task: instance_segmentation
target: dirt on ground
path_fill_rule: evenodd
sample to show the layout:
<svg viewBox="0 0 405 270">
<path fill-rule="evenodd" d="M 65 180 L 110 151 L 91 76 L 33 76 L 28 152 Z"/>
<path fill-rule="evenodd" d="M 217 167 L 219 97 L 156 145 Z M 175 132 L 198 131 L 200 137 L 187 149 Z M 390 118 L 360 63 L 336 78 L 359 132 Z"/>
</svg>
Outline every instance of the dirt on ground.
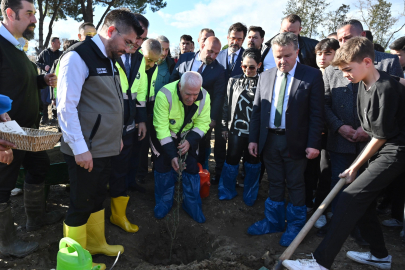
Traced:
<svg viewBox="0 0 405 270">
<path fill-rule="evenodd" d="M 139 226 L 139 232 L 132 234 L 126 232 L 109 222 L 110 210 L 110 197 L 105 200 L 105 235 L 109 244 L 122 244 L 126 250 L 120 257 L 114 269 L 135 269 L 139 270 L 166 269 L 178 270 L 189 269 L 200 269 L 219 270 L 248 269 L 257 270 L 264 266 L 269 269 L 273 267 L 285 249 L 278 244 L 282 233 L 277 233 L 260 236 L 251 236 L 247 234 L 247 228 L 255 222 L 264 218 L 264 203 L 267 198 L 268 190 L 268 183 L 265 176 L 261 184 L 257 201 L 253 207 L 249 207 L 244 204 L 242 198 L 243 188 L 237 188 L 238 196 L 230 201 L 218 201 L 217 186 L 211 186 L 209 197 L 202 199 L 203 211 L 207 221 L 203 224 L 199 224 L 192 220 L 181 208 L 180 213 L 180 223 L 177 235 L 173 245 L 173 257 L 169 260 L 171 239 L 169 234 L 166 219 L 158 220 L 153 217 L 154 201 L 154 186 L 153 173 L 150 171 L 143 186 L 147 192 L 129 191 L 130 200 L 127 210 L 128 219 Z M 39 241 L 39 250 L 24 258 L 0 257 L 0 269 L 55 269 L 59 242 L 62 237 L 62 221 L 56 224 L 47 226 L 35 232 L 26 232 L 24 226 L 26 219 L 23 203 L 23 196 L 19 195 L 11 198 L 13 212 L 18 237 L 25 241 Z M 390 228 L 384 227 L 383 231 L 389 253 L 393 256 L 393 262 L 392 269 L 396 270 L 405 269 L 405 260 L 404 256 L 405 246 L 399 236 L 400 228 Z M 372 267 L 361 265 L 351 261 L 345 255 L 348 250 L 363 251 L 369 251 L 360 247 L 349 236 L 338 255 L 332 268 L 341 270 L 376 269 Z M 51 187 L 48 201 L 48 211 L 55 210 L 66 212 L 69 204 L 69 194 L 64 185 L 56 185 Z M 313 228 L 296 251 L 293 258 L 311 258 L 311 254 L 323 239 L 315 235 L 317 229 Z M 108 269 L 113 265 L 115 258 L 102 255 L 94 255 L 92 261 L 105 263 Z M 210 170 L 214 171 L 214 162 L 211 155 Z M 381 220 L 391 218 L 388 216 L 380 216 Z M 239 175 L 239 182 L 243 181 Z"/>
</svg>

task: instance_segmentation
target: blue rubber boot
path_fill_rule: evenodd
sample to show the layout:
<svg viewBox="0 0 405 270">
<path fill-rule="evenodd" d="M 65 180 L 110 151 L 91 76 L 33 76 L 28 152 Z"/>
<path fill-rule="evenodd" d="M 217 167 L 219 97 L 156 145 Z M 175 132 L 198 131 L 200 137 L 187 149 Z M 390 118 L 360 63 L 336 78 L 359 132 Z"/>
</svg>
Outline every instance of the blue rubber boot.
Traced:
<svg viewBox="0 0 405 270">
<path fill-rule="evenodd" d="M 230 200 L 234 198 L 237 194 L 236 189 L 236 178 L 239 172 L 239 164 L 235 165 L 230 165 L 226 162 L 224 162 L 224 164 L 219 182 L 218 189 L 218 194 L 219 200 Z"/>
<path fill-rule="evenodd" d="M 265 203 L 265 219 L 257 222 L 250 226 L 248 230 L 248 234 L 253 235 L 260 235 L 284 231 L 285 225 L 285 201 L 279 202 L 272 201 L 269 197 Z"/>
<path fill-rule="evenodd" d="M 294 239 L 298 234 L 305 224 L 306 222 L 307 207 L 305 205 L 303 206 L 293 206 L 290 202 L 287 207 L 287 212 L 286 210 L 287 216 L 287 228 L 285 232 L 282 236 L 280 241 L 280 245 L 286 247 L 288 247 Z"/>
<path fill-rule="evenodd" d="M 182 177 L 183 193 L 184 197 L 183 202 L 183 208 L 196 222 L 200 223 L 204 223 L 206 219 L 202 211 L 202 203 L 201 198 L 199 193 L 200 191 L 200 178 L 199 174 L 190 174 L 184 171 L 183 170 Z"/>
<path fill-rule="evenodd" d="M 247 162 L 244 163 L 245 170 L 244 189 L 243 195 L 243 199 L 246 205 L 251 206 L 254 204 L 257 198 L 259 187 L 259 180 L 261 169 L 261 163 L 255 164 L 251 164 Z"/>
<path fill-rule="evenodd" d="M 211 153 L 211 147 L 207 148 L 205 150 L 205 157 L 203 167 L 203 169 L 205 169 L 209 170 L 209 157 Z"/>
<path fill-rule="evenodd" d="M 175 175 L 176 173 L 172 170 L 166 173 L 160 173 L 155 170 L 154 172 L 155 188 L 154 193 L 155 191 L 155 203 L 154 214 L 157 219 L 161 219 L 165 217 L 168 213 L 172 207 L 173 203 L 175 183 L 177 179 Z"/>
</svg>

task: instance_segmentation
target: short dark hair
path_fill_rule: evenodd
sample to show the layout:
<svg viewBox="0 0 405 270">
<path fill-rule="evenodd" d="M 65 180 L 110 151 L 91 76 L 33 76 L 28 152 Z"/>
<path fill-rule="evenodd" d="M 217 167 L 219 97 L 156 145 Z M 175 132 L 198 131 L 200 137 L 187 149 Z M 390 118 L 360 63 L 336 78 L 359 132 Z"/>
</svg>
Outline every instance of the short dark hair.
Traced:
<svg viewBox="0 0 405 270">
<path fill-rule="evenodd" d="M 84 30 L 86 26 L 90 26 L 95 28 L 94 24 L 90 22 L 83 22 L 79 27 L 79 32 L 82 30 Z"/>
<path fill-rule="evenodd" d="M 124 32 L 122 33 L 127 33 L 131 30 L 135 31 L 135 32 L 138 36 L 142 35 L 144 31 L 140 25 L 134 14 L 128 9 L 126 9 L 120 8 L 122 9 L 118 9 L 110 11 L 106 16 L 102 27 L 107 26 L 107 27 L 114 26 L 118 27 L 119 31 Z"/>
<path fill-rule="evenodd" d="M 298 15 L 294 14 L 290 14 L 286 16 L 282 19 L 282 21 L 287 20 L 291 23 L 295 23 L 297 20 L 300 24 L 301 26 L 302 21 L 300 17 Z"/>
<path fill-rule="evenodd" d="M 141 14 L 137 13 L 134 13 L 135 16 L 138 21 L 141 25 L 147 29 L 149 28 L 149 22 L 147 18 Z"/>
<path fill-rule="evenodd" d="M 265 35 L 265 31 L 259 26 L 250 26 L 248 30 L 249 32 L 251 31 L 255 32 L 259 32 L 261 38 L 264 38 Z"/>
<path fill-rule="evenodd" d="M 243 52 L 242 57 L 243 60 L 246 57 L 250 58 L 256 61 L 256 62 L 258 65 L 261 61 L 261 51 L 255 48 L 248 48 Z"/>
<path fill-rule="evenodd" d="M 393 50 L 400 51 L 401 50 L 405 51 L 405 36 L 403 37 L 401 37 L 394 41 L 389 47 L 392 51 Z"/>
<path fill-rule="evenodd" d="M 57 38 L 59 41 L 59 37 L 52 37 L 51 39 L 51 43 L 55 41 Z"/>
<path fill-rule="evenodd" d="M 366 38 L 368 38 L 372 43 L 373 41 L 373 36 L 371 31 L 369 30 L 364 30 L 364 31 L 366 34 Z"/>
<path fill-rule="evenodd" d="M 191 41 L 192 44 L 195 45 L 194 41 Z"/>
<path fill-rule="evenodd" d="M 336 30 L 338 30 L 342 28 L 347 25 L 351 25 L 355 27 L 359 32 L 363 32 L 363 27 L 360 21 L 359 21 L 355 19 L 349 19 L 351 20 L 347 20 L 343 22 L 339 25 L 338 26 Z"/>
<path fill-rule="evenodd" d="M 338 51 L 336 50 L 340 48 L 339 44 L 338 40 L 337 40 L 333 38 L 328 38 L 321 40 L 315 47 L 315 52 L 322 51 L 329 51 L 331 50 Z"/>
<path fill-rule="evenodd" d="M 332 36 L 337 36 L 337 32 L 333 32 L 331 33 L 326 37 L 329 38 Z"/>
<path fill-rule="evenodd" d="M 244 39 L 246 37 L 247 33 L 247 27 L 243 24 L 239 22 L 232 24 L 228 30 L 228 37 L 229 35 L 232 31 L 239 32 L 241 32 L 242 31 L 244 35 Z"/>
<path fill-rule="evenodd" d="M 4 18 L 7 18 L 7 14 L 6 11 L 9 7 L 10 8 L 16 13 L 16 19 L 19 19 L 19 11 L 23 8 L 21 3 L 22 1 L 26 1 L 30 3 L 33 3 L 33 0 L 2 0 L 1 3 L 1 11 Z"/>
<path fill-rule="evenodd" d="M 212 33 L 215 37 L 215 33 L 214 30 L 213 30 L 209 28 L 205 28 L 201 29 L 201 30 L 199 34 L 201 37 L 201 35 L 204 31 L 208 33 Z"/>
<path fill-rule="evenodd" d="M 189 35 L 185 34 L 180 37 L 180 41 L 183 40 L 192 42 L 192 37 Z"/>
<path fill-rule="evenodd" d="M 385 52 L 385 50 L 383 46 L 377 43 L 372 44 L 374 45 L 374 50 L 377 51 L 381 52 Z"/>
<path fill-rule="evenodd" d="M 76 40 L 66 40 L 65 42 L 64 40 L 63 47 L 63 51 L 65 51 L 70 47 L 76 43 L 80 42 Z"/>
<path fill-rule="evenodd" d="M 341 48 L 337 51 L 331 65 L 335 66 L 339 66 L 343 64 L 348 64 L 351 62 L 358 62 L 358 63 L 362 62 L 366 58 L 370 58 L 373 62 L 375 58 L 375 53 L 373 44 L 370 40 L 365 37 L 353 37 L 343 44 Z"/>
</svg>

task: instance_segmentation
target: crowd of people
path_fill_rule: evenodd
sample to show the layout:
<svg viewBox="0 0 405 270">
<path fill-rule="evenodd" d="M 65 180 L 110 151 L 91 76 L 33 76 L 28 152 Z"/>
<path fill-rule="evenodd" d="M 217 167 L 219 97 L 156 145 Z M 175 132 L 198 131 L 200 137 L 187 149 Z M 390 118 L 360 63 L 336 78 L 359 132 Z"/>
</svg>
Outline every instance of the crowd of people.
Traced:
<svg viewBox="0 0 405 270">
<path fill-rule="evenodd" d="M 171 211 L 178 173 L 182 173 L 183 208 L 197 223 L 205 222 L 200 194 L 200 167 L 208 168 L 212 137 L 215 166 L 211 179 L 212 188 L 218 188 L 218 200 L 231 200 L 238 194 L 237 187 L 243 188 L 243 202 L 253 208 L 265 171 L 269 184 L 268 197 L 265 202 L 264 219 L 256 222 L 246 229 L 249 235 L 256 235 L 283 232 L 279 244 L 288 247 L 304 225 L 308 216 L 324 199 L 341 178 L 345 178 L 347 184 L 334 199 L 328 212 L 316 220 L 317 235 L 325 237 L 310 260 L 284 261 L 283 265 L 289 269 L 329 269 L 347 237 L 352 236 L 360 246 L 369 246 L 370 252 L 347 251 L 347 256 L 354 261 L 384 269 L 390 269 L 392 259 L 386 248 L 377 213 L 391 213 L 392 218 L 382 222 L 383 226 L 402 227 L 404 218 L 405 177 L 405 79 L 405 36 L 390 44 L 390 54 L 379 51 L 378 45 L 372 43 L 372 32 L 364 30 L 361 22 L 353 19 L 344 22 L 326 38 L 320 41 L 301 36 L 301 18 L 291 13 L 282 19 L 279 32 L 265 43 L 265 31 L 259 26 L 247 27 L 238 21 L 229 27 L 226 44 L 222 44 L 211 28 L 203 28 L 199 33 L 197 51 L 191 36 L 186 34 L 180 37 L 180 55 L 175 59 L 171 57 L 169 39 L 162 35 L 148 39 L 149 20 L 144 16 L 126 9 L 118 9 L 108 12 L 99 30 L 90 22 L 83 22 L 78 29 L 78 40 L 66 40 L 60 52 L 61 43 L 58 37 L 51 38 L 51 46 L 39 53 L 35 66 L 25 55 L 23 47 L 33 37 L 36 21 L 33 0 L 1 0 L 1 9 L 4 19 L 0 26 L 0 94 L 13 100 L 11 110 L 0 115 L 2 122 L 14 120 L 22 127 L 38 129 L 41 124 L 57 123 L 62 135 L 60 148 L 68 168 L 70 187 L 70 204 L 63 221 L 63 236 L 72 238 L 91 253 L 112 256 L 124 251 L 123 245 L 108 245 L 105 236 L 104 201 L 109 192 L 111 199 L 110 222 L 130 233 L 136 233 L 140 228 L 127 219 L 128 189 L 143 192 L 149 164 L 149 150 L 154 177 L 155 208 L 154 217 L 163 219 Z M 44 181 L 50 162 L 45 151 L 33 152 L 17 150 L 12 143 L 0 139 L 0 254 L 25 257 L 38 248 L 38 243 L 21 241 L 16 235 L 9 200 L 21 166 L 27 171 L 23 193 L 27 218 L 26 231 L 33 231 L 62 220 L 63 216 L 59 211 L 46 212 L 44 197 Z M 237 182 L 242 160 L 243 183 Z M 53 106 L 52 119 L 47 118 L 49 105 Z"/>
</svg>

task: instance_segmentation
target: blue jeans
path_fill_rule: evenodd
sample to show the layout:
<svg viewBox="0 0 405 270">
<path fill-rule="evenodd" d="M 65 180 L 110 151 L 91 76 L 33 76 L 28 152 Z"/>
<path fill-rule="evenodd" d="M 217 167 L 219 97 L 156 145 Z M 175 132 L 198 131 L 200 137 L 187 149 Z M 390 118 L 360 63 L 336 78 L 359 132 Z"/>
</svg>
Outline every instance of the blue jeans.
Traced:
<svg viewBox="0 0 405 270">
<path fill-rule="evenodd" d="M 344 172 L 344 171 L 350 167 L 357 157 L 359 153 L 353 154 L 346 154 L 329 151 L 330 160 L 331 164 L 331 170 L 332 174 L 331 179 L 331 189 L 335 188 L 334 187 L 340 179 L 339 174 Z M 341 193 L 347 186 L 346 184 L 340 191 L 337 195 L 332 202 L 332 206 L 331 204 L 333 214 L 335 212 L 335 208 Z M 360 171 L 359 169 L 358 175 L 363 171 L 363 167 Z"/>
</svg>

